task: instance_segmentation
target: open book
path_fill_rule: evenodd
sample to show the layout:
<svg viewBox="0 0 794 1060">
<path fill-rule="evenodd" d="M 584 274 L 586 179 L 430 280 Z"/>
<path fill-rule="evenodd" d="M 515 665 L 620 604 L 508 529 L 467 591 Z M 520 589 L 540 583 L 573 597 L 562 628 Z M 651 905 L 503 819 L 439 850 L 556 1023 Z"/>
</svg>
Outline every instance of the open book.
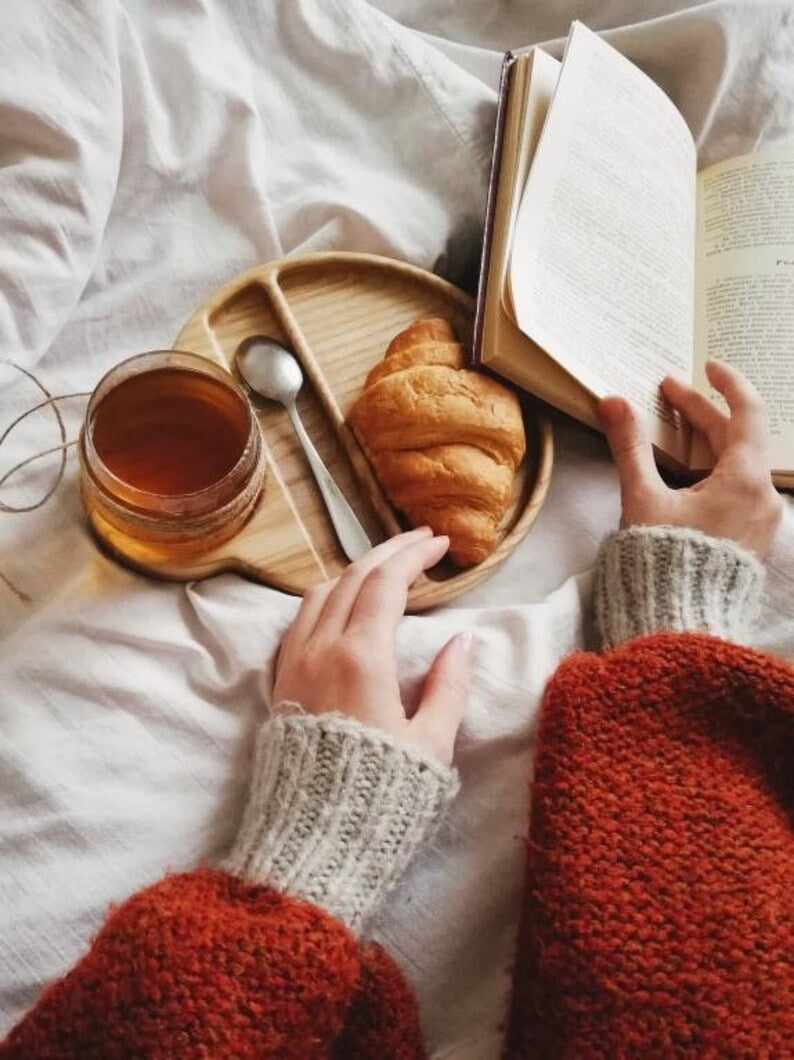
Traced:
<svg viewBox="0 0 794 1060">
<path fill-rule="evenodd" d="M 714 460 L 705 438 L 690 430 L 660 397 L 659 385 L 665 374 L 675 374 L 716 399 L 705 377 L 704 362 L 713 357 L 735 366 L 753 381 L 765 400 L 772 426 L 775 483 L 794 488 L 794 143 L 722 162 L 697 173 L 695 145 L 683 119 L 666 94 L 637 67 L 580 23 L 573 23 L 562 64 L 538 48 L 508 54 L 505 59 L 475 328 L 474 359 L 589 426 L 597 427 L 597 399 L 616 392 L 628 398 L 645 414 L 658 456 L 672 466 L 701 472 Z"/>
</svg>

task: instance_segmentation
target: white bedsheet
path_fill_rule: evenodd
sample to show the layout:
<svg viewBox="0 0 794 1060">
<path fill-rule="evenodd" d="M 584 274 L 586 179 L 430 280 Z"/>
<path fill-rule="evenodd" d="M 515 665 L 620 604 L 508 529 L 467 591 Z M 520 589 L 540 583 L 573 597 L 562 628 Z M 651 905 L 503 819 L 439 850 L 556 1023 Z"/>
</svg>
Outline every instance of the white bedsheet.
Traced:
<svg viewBox="0 0 794 1060">
<path fill-rule="evenodd" d="M 578 14 L 661 81 L 690 122 L 703 164 L 794 135 L 794 34 L 790 3 L 610 1 L 588 16 L 590 5 L 431 0 L 308 0 L 224 5 L 220 0 L 29 0 L 0 6 L 0 355 L 35 369 L 54 393 L 88 389 L 112 363 L 139 350 L 167 346 L 195 305 L 236 272 L 288 252 L 338 248 L 388 253 L 468 282 L 474 276 L 501 47 L 561 37 Z M 222 853 L 240 816 L 253 727 L 263 712 L 271 654 L 296 605 L 293 599 L 229 575 L 186 587 L 149 582 L 114 565 L 95 550 L 81 519 L 72 455 L 64 481 L 44 509 L 25 515 L 0 514 L 0 774 L 4 799 L 0 869 L 0 1032 L 19 1016 L 45 982 L 76 960 L 109 905 L 169 869 L 182 869 Z M 509 980 L 535 719 L 542 687 L 561 656 L 582 642 L 582 602 L 598 541 L 617 519 L 617 486 L 602 443 L 571 424 L 561 423 L 552 492 L 535 530 L 499 572 L 452 608 L 404 621 L 399 654 L 408 696 L 442 641 L 459 628 L 473 629 L 478 639 L 475 689 L 459 746 L 464 791 L 442 836 L 412 867 L 375 927 L 418 988 L 428 1040 L 439 1056 L 496 1057 Z M 794 514 L 790 509 L 776 545 L 758 643 L 794 659 Z M 57 439 L 49 412 L 41 412 L 9 438 L 0 455 L 0 471 Z M 39 396 L 17 372 L 0 364 L 0 427 Z M 56 465 L 44 462 L 1 494 L 6 503 L 28 501 L 45 490 Z M 72 402 L 66 425 L 73 436 L 82 405 Z"/>
</svg>

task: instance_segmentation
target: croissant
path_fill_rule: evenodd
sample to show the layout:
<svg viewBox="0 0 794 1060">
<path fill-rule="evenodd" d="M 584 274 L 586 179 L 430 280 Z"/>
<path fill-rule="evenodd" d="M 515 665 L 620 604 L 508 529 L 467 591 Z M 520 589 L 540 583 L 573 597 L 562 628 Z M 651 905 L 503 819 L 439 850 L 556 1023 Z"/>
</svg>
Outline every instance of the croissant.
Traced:
<svg viewBox="0 0 794 1060">
<path fill-rule="evenodd" d="M 450 536 L 450 557 L 460 566 L 471 566 L 484 560 L 496 547 L 499 526 L 511 500 L 515 472 L 525 453 L 525 433 L 519 401 L 510 390 L 483 374 L 464 368 L 463 349 L 448 321 L 438 318 L 417 320 L 393 339 L 384 357 L 368 374 L 363 390 L 348 413 L 348 421 L 369 458 L 379 482 L 393 505 L 403 511 L 413 525 L 429 525 L 436 533 Z"/>
</svg>

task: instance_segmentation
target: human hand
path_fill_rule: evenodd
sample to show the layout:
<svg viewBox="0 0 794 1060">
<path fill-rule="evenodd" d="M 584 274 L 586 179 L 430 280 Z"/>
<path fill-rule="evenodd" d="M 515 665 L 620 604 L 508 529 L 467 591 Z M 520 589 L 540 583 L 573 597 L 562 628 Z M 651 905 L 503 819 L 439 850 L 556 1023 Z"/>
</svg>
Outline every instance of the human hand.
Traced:
<svg viewBox="0 0 794 1060">
<path fill-rule="evenodd" d="M 763 558 L 769 549 L 784 506 L 770 479 L 768 424 L 761 400 L 755 388 L 735 369 L 713 360 L 705 366 L 709 381 L 726 399 L 730 413 L 723 412 L 704 396 L 672 376 L 662 382 L 663 396 L 696 428 L 706 435 L 717 462 L 709 475 L 691 487 L 674 490 L 667 487 L 657 472 L 651 447 L 636 412 L 623 398 L 609 397 L 600 402 L 599 414 L 618 470 L 621 488 L 622 514 L 621 525 L 667 525 L 694 528 L 714 537 L 731 539 Z"/>
<path fill-rule="evenodd" d="M 391 538 L 348 567 L 340 577 L 309 590 L 283 640 L 276 665 L 273 702 L 296 701 L 312 715 L 336 711 L 388 733 L 400 741 L 451 765 L 454 743 L 469 693 L 471 638 L 465 634 L 453 637 L 437 655 L 425 680 L 420 706 L 411 718 L 407 716 L 401 700 L 397 677 L 395 642 L 397 628 L 405 608 L 408 588 L 419 574 L 439 561 L 449 546 L 448 537 L 434 537 L 427 527 Z"/>
</svg>

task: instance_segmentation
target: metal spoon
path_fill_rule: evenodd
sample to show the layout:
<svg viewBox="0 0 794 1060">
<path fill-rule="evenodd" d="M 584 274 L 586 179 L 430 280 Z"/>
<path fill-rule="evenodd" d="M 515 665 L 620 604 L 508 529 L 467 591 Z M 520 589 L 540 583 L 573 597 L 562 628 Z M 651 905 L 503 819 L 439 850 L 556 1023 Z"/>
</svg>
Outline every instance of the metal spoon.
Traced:
<svg viewBox="0 0 794 1060">
<path fill-rule="evenodd" d="M 351 561 L 358 559 L 371 549 L 372 545 L 362 526 L 323 462 L 306 432 L 296 407 L 296 399 L 303 383 L 303 376 L 299 363 L 292 353 L 274 339 L 264 336 L 254 336 L 244 341 L 237 350 L 237 364 L 242 377 L 250 388 L 260 395 L 284 405 L 314 476 L 343 550 Z"/>
</svg>

